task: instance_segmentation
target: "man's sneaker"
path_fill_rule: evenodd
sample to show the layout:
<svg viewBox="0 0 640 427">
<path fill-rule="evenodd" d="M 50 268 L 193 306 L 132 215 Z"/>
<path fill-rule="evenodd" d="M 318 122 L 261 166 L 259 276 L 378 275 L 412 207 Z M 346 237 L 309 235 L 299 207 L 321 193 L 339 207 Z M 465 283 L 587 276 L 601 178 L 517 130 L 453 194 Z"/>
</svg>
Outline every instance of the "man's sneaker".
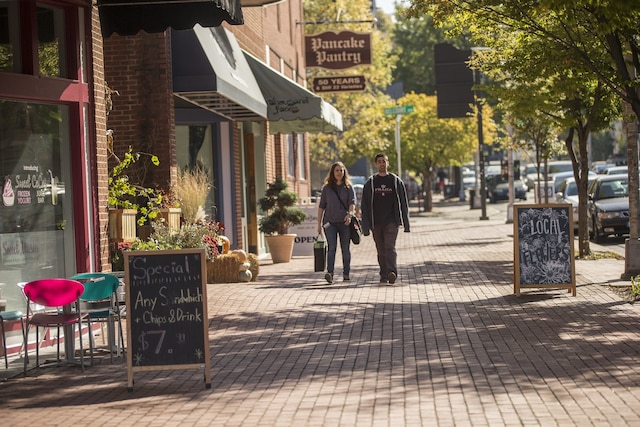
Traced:
<svg viewBox="0 0 640 427">
<path fill-rule="evenodd" d="M 395 272 L 390 272 L 388 275 L 388 280 L 390 284 L 394 284 L 396 280 L 397 276 Z"/>
<path fill-rule="evenodd" d="M 348 274 L 344 274 L 343 277 L 343 281 L 350 281 L 350 276 Z"/>
<path fill-rule="evenodd" d="M 333 275 L 330 273 L 326 273 L 324 277 L 327 282 L 327 283 L 332 284 L 333 280 Z"/>
<path fill-rule="evenodd" d="M 388 281 L 386 278 L 382 277 L 380 279 L 380 283 L 387 283 Z"/>
</svg>

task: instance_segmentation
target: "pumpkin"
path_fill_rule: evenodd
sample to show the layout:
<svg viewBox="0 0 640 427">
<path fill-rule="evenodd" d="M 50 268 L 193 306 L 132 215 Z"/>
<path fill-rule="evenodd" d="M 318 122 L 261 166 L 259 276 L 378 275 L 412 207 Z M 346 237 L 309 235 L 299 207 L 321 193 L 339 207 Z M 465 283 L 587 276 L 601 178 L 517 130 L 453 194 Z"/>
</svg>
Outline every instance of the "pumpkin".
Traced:
<svg viewBox="0 0 640 427">
<path fill-rule="evenodd" d="M 245 251 L 241 249 L 239 249 L 231 251 L 231 254 L 235 255 L 238 259 L 238 261 L 242 264 L 246 263 L 248 259 Z"/>
<path fill-rule="evenodd" d="M 240 271 L 239 274 L 239 281 L 243 282 L 247 282 L 251 281 L 252 277 L 252 275 L 251 271 L 247 270 L 245 271 Z"/>
</svg>

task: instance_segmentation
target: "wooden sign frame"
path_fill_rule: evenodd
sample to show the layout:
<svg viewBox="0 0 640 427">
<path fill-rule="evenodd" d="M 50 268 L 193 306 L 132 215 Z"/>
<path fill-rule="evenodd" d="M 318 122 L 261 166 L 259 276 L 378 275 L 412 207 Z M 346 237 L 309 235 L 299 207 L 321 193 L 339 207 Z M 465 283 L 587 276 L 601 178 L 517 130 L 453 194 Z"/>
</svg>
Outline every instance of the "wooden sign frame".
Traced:
<svg viewBox="0 0 640 427">
<path fill-rule="evenodd" d="M 204 378 L 206 389 L 211 388 L 211 375 L 206 286 L 206 255 L 204 249 L 183 249 L 185 250 L 124 251 L 127 327 L 127 354 L 128 390 L 133 391 L 134 373 L 140 371 L 190 369 L 199 369 L 204 365 L 205 373 Z"/>
<path fill-rule="evenodd" d="M 575 296 L 576 294 L 573 224 L 573 208 L 571 204 L 519 204 L 514 206 L 514 293 L 519 296 L 521 288 L 565 288 Z"/>
</svg>

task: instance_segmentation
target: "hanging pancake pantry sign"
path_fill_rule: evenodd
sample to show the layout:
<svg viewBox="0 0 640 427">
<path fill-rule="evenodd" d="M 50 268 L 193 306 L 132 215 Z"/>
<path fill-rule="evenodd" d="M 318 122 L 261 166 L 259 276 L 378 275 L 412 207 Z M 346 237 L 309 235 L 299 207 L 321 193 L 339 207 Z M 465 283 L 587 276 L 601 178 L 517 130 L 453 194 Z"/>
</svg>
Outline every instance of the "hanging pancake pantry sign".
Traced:
<svg viewBox="0 0 640 427">
<path fill-rule="evenodd" d="M 371 51 L 371 33 L 359 33 L 348 31 L 335 32 L 333 31 L 326 31 L 321 33 L 305 36 L 305 59 L 307 68 L 322 68 L 332 70 L 340 70 L 365 65 L 371 65 L 372 54 Z"/>
</svg>

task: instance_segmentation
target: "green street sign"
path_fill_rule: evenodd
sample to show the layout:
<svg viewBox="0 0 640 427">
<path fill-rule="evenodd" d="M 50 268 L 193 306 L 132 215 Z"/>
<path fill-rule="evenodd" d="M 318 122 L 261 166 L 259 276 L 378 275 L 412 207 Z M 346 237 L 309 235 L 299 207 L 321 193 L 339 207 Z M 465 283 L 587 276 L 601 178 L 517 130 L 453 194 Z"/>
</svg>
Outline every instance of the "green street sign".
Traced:
<svg viewBox="0 0 640 427">
<path fill-rule="evenodd" d="M 408 106 L 401 106 L 397 107 L 387 108 L 384 109 L 385 115 L 393 115 L 406 114 L 414 112 L 414 108 L 413 104 Z"/>
</svg>

